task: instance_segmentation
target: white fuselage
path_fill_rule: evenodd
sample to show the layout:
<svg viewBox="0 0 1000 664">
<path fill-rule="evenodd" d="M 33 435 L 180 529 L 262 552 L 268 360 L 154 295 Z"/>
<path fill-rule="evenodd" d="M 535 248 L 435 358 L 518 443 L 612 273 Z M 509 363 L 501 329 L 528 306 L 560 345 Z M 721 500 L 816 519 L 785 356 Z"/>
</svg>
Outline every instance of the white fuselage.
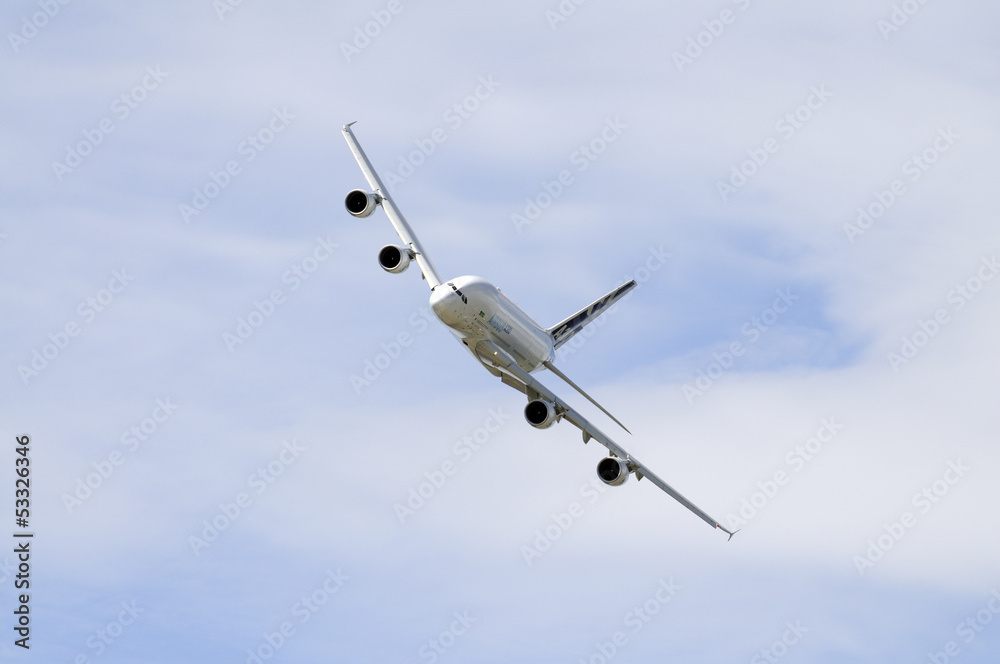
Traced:
<svg viewBox="0 0 1000 664">
<path fill-rule="evenodd" d="M 552 336 L 495 286 L 482 278 L 473 276 L 464 276 L 442 283 L 432 290 L 430 305 L 435 314 L 473 354 L 477 355 L 477 345 L 483 341 L 489 341 L 508 353 L 523 370 L 532 372 L 540 368 L 544 362 L 552 362 L 555 356 Z"/>
</svg>

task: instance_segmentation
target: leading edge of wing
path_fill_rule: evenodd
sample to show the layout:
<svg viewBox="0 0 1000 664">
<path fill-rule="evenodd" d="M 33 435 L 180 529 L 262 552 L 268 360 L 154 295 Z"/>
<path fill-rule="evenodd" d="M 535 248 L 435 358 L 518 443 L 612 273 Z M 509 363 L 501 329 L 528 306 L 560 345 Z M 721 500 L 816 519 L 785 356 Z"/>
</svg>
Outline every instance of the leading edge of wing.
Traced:
<svg viewBox="0 0 1000 664">
<path fill-rule="evenodd" d="M 353 133 L 351 126 L 356 122 L 352 122 L 344 125 L 342 130 L 349 147 L 370 187 L 379 197 L 381 206 L 386 213 L 398 236 L 412 251 L 424 278 L 432 290 L 442 283 L 434 267 L 413 231 L 396 205 Z"/>
<path fill-rule="evenodd" d="M 477 355 L 487 368 L 493 367 L 511 379 L 502 381 L 524 392 L 531 398 L 533 393 L 542 396 L 555 404 L 564 418 L 581 430 L 585 443 L 594 438 L 603 445 L 614 455 L 624 460 L 640 481 L 644 477 L 648 477 L 651 482 L 711 526 L 728 534 L 730 540 L 736 531 L 729 530 L 668 484 L 578 413 L 546 387 L 520 367 L 510 357 L 491 342 L 483 341 L 476 346 Z"/>
</svg>

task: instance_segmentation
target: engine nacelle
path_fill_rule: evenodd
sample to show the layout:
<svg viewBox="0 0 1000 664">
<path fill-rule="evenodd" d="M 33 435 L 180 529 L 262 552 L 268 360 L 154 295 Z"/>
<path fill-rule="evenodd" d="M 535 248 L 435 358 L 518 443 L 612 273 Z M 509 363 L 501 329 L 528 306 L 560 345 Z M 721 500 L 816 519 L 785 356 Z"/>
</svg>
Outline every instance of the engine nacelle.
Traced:
<svg viewBox="0 0 1000 664">
<path fill-rule="evenodd" d="M 379 198 L 373 193 L 360 189 L 350 190 L 345 199 L 345 206 L 348 212 L 353 216 L 361 218 L 367 217 L 372 214 L 379 203 Z"/>
<path fill-rule="evenodd" d="M 395 245 L 386 245 L 378 252 L 378 261 L 380 266 L 386 271 L 392 273 L 400 273 L 406 270 L 410 263 L 411 257 L 409 251 L 402 247 Z"/>
<path fill-rule="evenodd" d="M 542 429 L 550 427 L 556 420 L 556 411 L 552 403 L 541 399 L 536 399 L 528 402 L 524 410 L 524 415 L 529 424 L 536 428 Z"/>
<path fill-rule="evenodd" d="M 599 478 L 606 484 L 613 486 L 617 486 L 623 484 L 628 478 L 631 473 L 625 461 L 617 457 L 613 457 L 609 456 L 601 460 L 597 466 L 597 473 Z"/>
</svg>

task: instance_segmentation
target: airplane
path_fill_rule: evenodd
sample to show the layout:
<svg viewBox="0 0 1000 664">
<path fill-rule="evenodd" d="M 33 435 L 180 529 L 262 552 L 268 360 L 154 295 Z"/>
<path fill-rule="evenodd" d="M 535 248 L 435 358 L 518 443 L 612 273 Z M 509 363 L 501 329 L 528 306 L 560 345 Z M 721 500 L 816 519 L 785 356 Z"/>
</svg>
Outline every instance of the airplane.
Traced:
<svg viewBox="0 0 1000 664">
<path fill-rule="evenodd" d="M 547 369 L 576 390 L 626 431 L 622 423 L 554 366 L 555 351 L 602 313 L 637 286 L 634 280 L 627 282 L 550 328 L 543 328 L 493 284 L 478 276 L 463 276 L 443 282 L 421 244 L 398 208 L 354 135 L 351 122 L 343 127 L 344 136 L 370 188 L 350 190 L 345 199 L 345 208 L 356 218 L 368 218 L 379 206 L 383 209 L 404 246 L 384 245 L 378 253 L 378 264 L 388 273 L 401 274 L 415 261 L 431 291 L 430 306 L 435 315 L 489 372 L 527 397 L 524 417 L 531 426 L 544 430 L 563 418 L 581 430 L 584 443 L 596 440 L 608 449 L 608 455 L 597 464 L 597 476 L 607 485 L 620 486 L 634 473 L 639 481 L 645 477 L 711 526 L 728 534 L 730 540 L 736 532 L 727 529 L 660 478 L 531 375 L 540 369 Z"/>
</svg>

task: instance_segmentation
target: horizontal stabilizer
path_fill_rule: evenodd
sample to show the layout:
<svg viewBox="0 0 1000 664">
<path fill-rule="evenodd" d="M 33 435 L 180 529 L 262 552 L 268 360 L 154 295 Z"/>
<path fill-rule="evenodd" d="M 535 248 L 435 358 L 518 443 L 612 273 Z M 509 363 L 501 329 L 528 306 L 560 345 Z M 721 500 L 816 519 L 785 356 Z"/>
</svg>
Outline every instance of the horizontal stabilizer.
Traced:
<svg viewBox="0 0 1000 664">
<path fill-rule="evenodd" d="M 613 415 L 558 369 L 554 365 L 547 361 L 542 364 L 553 373 L 563 380 L 572 387 L 603 412 L 624 430 L 631 434 L 631 432 Z"/>
<path fill-rule="evenodd" d="M 632 280 L 615 289 L 593 303 L 547 330 L 553 339 L 554 348 L 557 349 L 620 299 L 638 285 Z"/>
</svg>

